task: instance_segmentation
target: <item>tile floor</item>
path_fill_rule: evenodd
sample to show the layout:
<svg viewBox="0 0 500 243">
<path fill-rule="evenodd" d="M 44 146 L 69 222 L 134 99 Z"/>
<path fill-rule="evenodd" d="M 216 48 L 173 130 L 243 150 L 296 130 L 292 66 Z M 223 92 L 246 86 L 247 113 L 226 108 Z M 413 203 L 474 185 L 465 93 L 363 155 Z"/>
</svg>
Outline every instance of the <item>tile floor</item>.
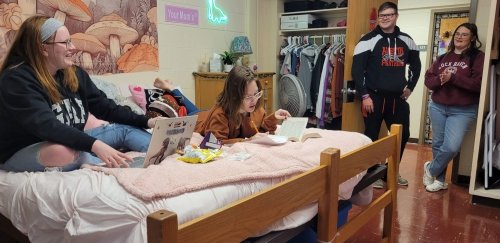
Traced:
<svg viewBox="0 0 500 243">
<path fill-rule="evenodd" d="M 500 242 L 500 203 L 498 208 L 471 204 L 471 198 L 466 187 L 455 185 L 449 181 L 451 168 L 449 166 L 447 180 L 450 186 L 447 190 L 431 193 L 426 191 L 422 183 L 423 163 L 432 158 L 431 147 L 422 145 L 408 144 L 403 156 L 400 168 L 401 175 L 409 181 L 409 187 L 400 187 L 398 191 L 397 220 L 394 233 L 396 241 L 401 243 L 408 242 L 436 243 L 447 242 Z M 361 233 L 348 240 L 351 243 L 360 243 L 379 242 L 381 233 L 381 215 L 372 219 L 373 222 L 360 230 Z M 358 211 L 355 205 L 350 213 L 350 218 Z M 374 196 L 380 195 L 381 190 L 376 189 Z"/>
</svg>

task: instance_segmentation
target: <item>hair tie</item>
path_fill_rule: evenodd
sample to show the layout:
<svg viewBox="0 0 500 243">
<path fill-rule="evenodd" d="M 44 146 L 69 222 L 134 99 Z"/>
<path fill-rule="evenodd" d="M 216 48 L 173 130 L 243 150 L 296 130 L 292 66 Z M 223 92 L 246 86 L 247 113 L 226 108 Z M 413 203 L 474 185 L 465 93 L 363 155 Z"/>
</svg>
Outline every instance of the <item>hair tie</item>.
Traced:
<svg viewBox="0 0 500 243">
<path fill-rule="evenodd" d="M 41 29 L 41 36 L 42 42 L 44 42 L 56 32 L 57 30 L 58 29 L 63 26 L 63 23 L 62 23 L 58 20 L 54 18 L 49 18 L 42 24 Z"/>
</svg>

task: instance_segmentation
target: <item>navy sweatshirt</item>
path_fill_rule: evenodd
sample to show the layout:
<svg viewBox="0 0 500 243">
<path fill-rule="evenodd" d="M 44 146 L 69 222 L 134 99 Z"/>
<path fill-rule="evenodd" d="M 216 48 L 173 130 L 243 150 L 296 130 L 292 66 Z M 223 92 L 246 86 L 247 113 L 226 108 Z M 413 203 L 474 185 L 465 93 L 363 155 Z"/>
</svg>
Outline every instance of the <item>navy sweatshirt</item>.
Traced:
<svg viewBox="0 0 500 243">
<path fill-rule="evenodd" d="M 360 97 L 368 93 L 368 90 L 383 95 L 400 96 L 404 88 L 406 87 L 413 91 L 420 75 L 421 67 L 419 52 L 415 43 L 409 35 L 400 31 L 396 25 L 394 33 L 384 33 L 378 25 L 374 30 L 363 36 L 356 46 L 354 52 L 352 68 L 352 76 L 355 82 L 357 93 Z M 405 77 L 406 64 L 409 68 L 408 78 Z"/>
<path fill-rule="evenodd" d="M 59 70 L 54 77 L 60 85 L 61 101 L 57 104 L 53 104 L 38 80 L 33 70 L 29 65 L 23 64 L 4 70 L 0 75 L 0 163 L 3 163 L 17 151 L 32 144 L 45 141 L 61 144 L 76 150 L 90 152 L 92 146 L 96 139 L 84 133 L 83 129 L 90 112 L 98 118 L 108 121 L 146 128 L 147 124 L 147 117 L 133 113 L 129 108 L 117 105 L 95 86 L 86 72 L 76 66 L 76 74 L 79 81 L 79 89 L 75 94 L 62 85 L 63 73 Z"/>
</svg>

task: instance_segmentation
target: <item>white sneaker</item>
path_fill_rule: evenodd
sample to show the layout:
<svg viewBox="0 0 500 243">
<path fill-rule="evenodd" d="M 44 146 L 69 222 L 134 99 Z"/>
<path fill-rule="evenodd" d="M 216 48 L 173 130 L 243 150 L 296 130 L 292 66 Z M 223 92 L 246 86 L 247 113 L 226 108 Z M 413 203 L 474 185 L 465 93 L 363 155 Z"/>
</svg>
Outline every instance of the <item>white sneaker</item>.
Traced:
<svg viewBox="0 0 500 243">
<path fill-rule="evenodd" d="M 372 184 L 373 188 L 381 189 L 385 188 L 385 184 L 387 184 L 381 179 L 379 179 Z"/>
<path fill-rule="evenodd" d="M 424 169 L 423 182 L 424 186 L 432 185 L 435 180 L 435 178 L 431 176 L 430 171 L 428 169 L 429 164 L 430 166 L 431 161 L 428 161 L 424 163 Z"/>
<path fill-rule="evenodd" d="M 427 186 L 426 185 L 426 190 L 430 192 L 436 192 L 440 190 L 444 190 L 447 189 L 447 185 L 449 185 L 445 182 L 441 182 L 437 180 L 433 180 L 435 181 L 431 184 Z"/>
</svg>

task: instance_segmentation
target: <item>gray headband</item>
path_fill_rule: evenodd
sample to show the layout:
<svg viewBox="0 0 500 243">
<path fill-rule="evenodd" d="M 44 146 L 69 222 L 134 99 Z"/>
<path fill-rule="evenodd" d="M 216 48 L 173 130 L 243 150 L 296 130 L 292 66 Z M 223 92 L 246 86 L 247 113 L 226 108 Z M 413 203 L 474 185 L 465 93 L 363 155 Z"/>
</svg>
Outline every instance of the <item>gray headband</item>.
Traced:
<svg viewBox="0 0 500 243">
<path fill-rule="evenodd" d="M 54 18 L 48 18 L 43 24 L 41 27 L 41 34 L 42 42 L 44 42 L 56 32 L 57 30 L 58 29 L 64 25 L 61 22 Z"/>
</svg>

